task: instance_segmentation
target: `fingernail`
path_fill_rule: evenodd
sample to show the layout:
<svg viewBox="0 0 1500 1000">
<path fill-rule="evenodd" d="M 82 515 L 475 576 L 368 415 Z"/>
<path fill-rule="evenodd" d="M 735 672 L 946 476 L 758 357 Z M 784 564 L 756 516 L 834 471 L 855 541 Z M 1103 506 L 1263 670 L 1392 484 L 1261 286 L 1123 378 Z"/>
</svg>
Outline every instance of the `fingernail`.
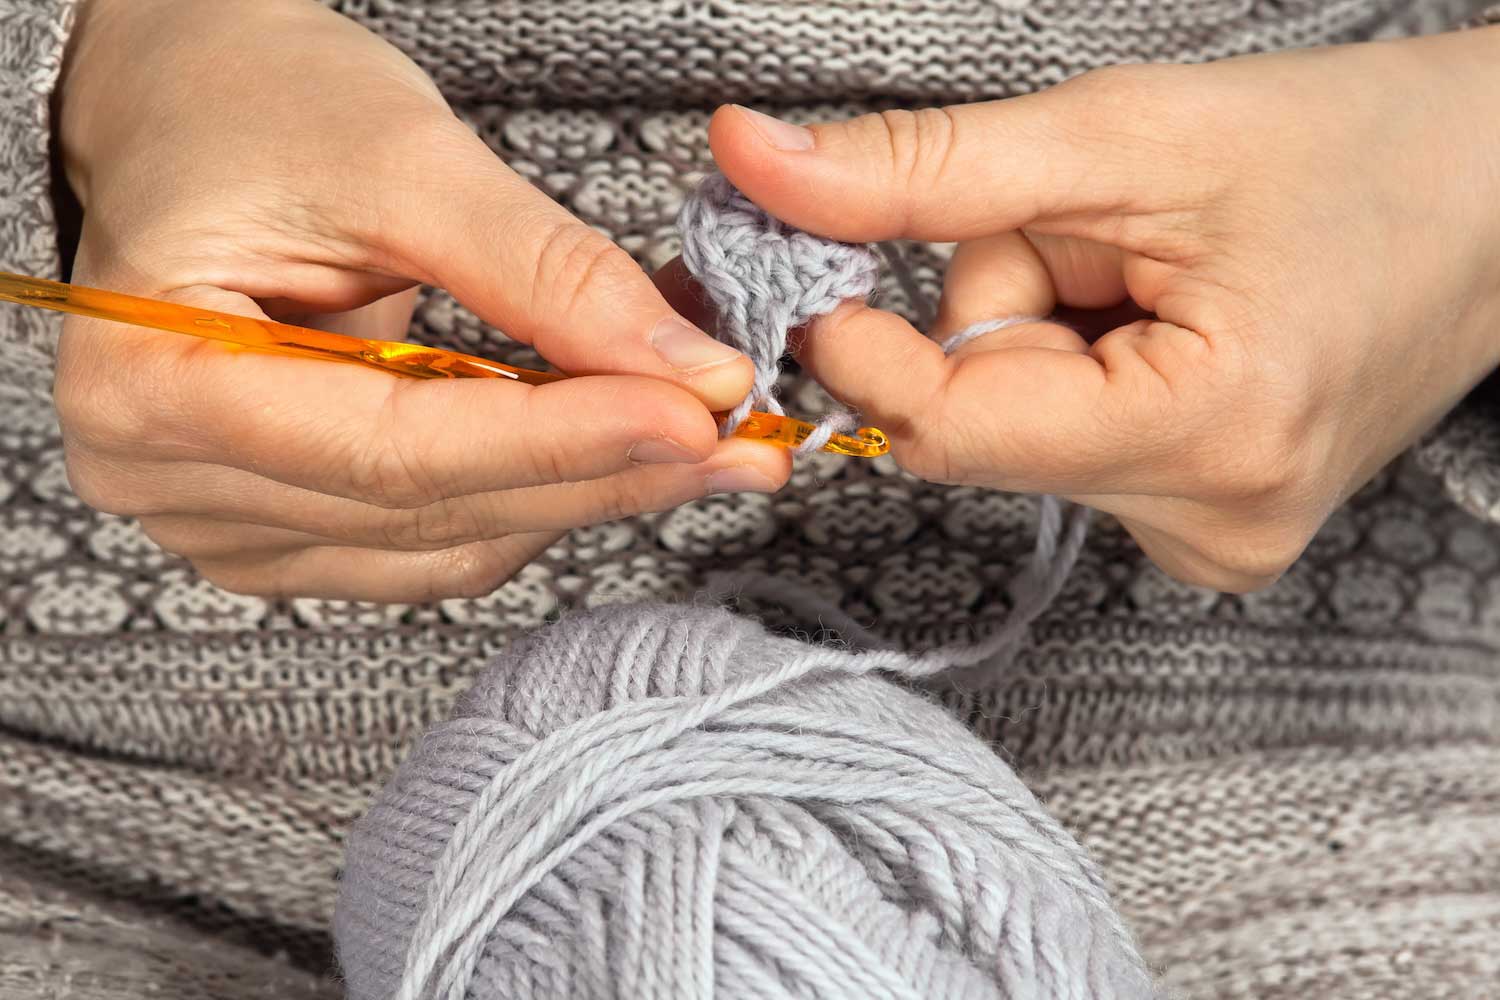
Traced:
<svg viewBox="0 0 1500 1000">
<path fill-rule="evenodd" d="M 706 477 L 705 485 L 709 494 L 741 492 L 774 493 L 778 488 L 777 484 L 763 473 L 751 466 L 739 465 L 718 470 Z"/>
<path fill-rule="evenodd" d="M 653 330 L 650 339 L 655 351 L 673 368 L 688 371 L 723 364 L 741 357 L 740 353 L 733 348 L 716 340 L 679 317 L 670 315 L 659 321 Z"/>
<path fill-rule="evenodd" d="M 628 460 L 640 464 L 685 463 L 698 461 L 698 456 L 676 441 L 665 437 L 657 437 L 638 442 L 628 451 Z"/>
<path fill-rule="evenodd" d="M 807 128 L 784 121 L 746 107 L 736 105 L 737 109 L 743 114 L 747 122 L 767 144 L 778 150 L 787 151 L 805 151 L 813 148 L 815 140 L 813 132 Z"/>
</svg>

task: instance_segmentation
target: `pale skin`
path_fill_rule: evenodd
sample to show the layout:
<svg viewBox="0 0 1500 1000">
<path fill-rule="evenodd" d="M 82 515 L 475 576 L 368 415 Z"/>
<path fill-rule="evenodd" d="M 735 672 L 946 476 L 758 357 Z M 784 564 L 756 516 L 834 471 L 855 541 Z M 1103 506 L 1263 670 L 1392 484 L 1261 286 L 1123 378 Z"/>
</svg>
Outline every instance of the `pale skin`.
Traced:
<svg viewBox="0 0 1500 1000">
<path fill-rule="evenodd" d="M 70 481 L 81 498 L 101 510 L 137 517 L 148 535 L 226 589 L 259 595 L 417 601 L 490 593 L 568 528 L 671 507 L 714 492 L 776 490 L 791 471 L 786 452 L 754 442 L 718 439 L 712 411 L 732 407 L 750 388 L 749 360 L 684 322 L 630 256 L 518 177 L 452 114 L 429 79 L 395 48 L 311 0 L 93 0 L 83 10 L 60 93 L 61 155 L 86 215 L 73 278 L 78 283 L 382 339 L 405 339 L 418 282 L 440 285 L 483 318 L 578 378 L 537 388 L 488 380 L 441 382 L 406 380 L 359 368 L 229 350 L 209 342 L 70 317 L 63 328 L 54 393 L 62 423 Z"/>
<path fill-rule="evenodd" d="M 1154 561 L 1176 578 L 1224 591 L 1249 591 L 1272 583 L 1292 564 L 1330 513 L 1500 364 L 1500 28 L 1416 40 L 1260 56 L 1200 66 L 1124 67 L 1086 75 L 1033 97 L 913 113 L 898 112 L 801 129 L 731 107 L 719 110 L 710 126 L 711 149 L 727 176 L 766 210 L 809 231 L 854 242 L 903 238 L 957 242 L 935 327 L 925 335 L 894 314 L 856 302 L 811 325 L 799 358 L 820 382 L 892 435 L 894 457 L 905 469 L 927 480 L 1060 494 L 1115 515 Z M 974 322 L 996 317 L 1049 314 L 1059 305 L 1099 309 L 1124 304 L 1148 315 L 1089 339 L 1060 323 L 1035 322 L 994 332 L 945 357 L 937 343 Z"/>
<path fill-rule="evenodd" d="M 1488 29 L 1423 40 L 1258 57 L 1193 67 L 1131 67 L 1092 73 L 1033 97 L 787 130 L 733 107 L 715 115 L 709 137 L 720 168 L 755 201 L 795 225 L 836 238 L 958 241 L 935 329 L 922 333 L 889 312 L 852 302 L 809 328 L 800 357 L 818 379 L 892 434 L 896 460 L 924 479 L 1064 494 L 1118 516 L 1150 556 L 1177 578 L 1228 591 L 1264 587 L 1287 568 L 1330 512 L 1500 362 L 1500 34 Z M 245 593 L 408 601 L 488 593 L 569 527 L 672 506 L 716 490 L 776 490 L 790 471 L 786 453 L 747 441 L 717 441 L 710 411 L 730 407 L 750 386 L 749 362 L 680 324 L 710 322 L 673 267 L 653 282 L 621 251 L 523 182 L 452 116 L 427 78 L 395 49 L 309 0 L 91 0 L 76 35 L 60 100 L 64 167 L 86 210 L 75 281 L 391 340 L 405 335 L 415 283 L 433 283 L 579 379 L 547 386 L 408 382 L 360 369 L 229 351 L 212 344 L 69 319 L 55 385 L 73 488 L 94 507 L 139 518 L 147 533 L 221 586 Z M 981 318 L 1124 304 L 1151 315 L 1093 339 L 1046 321 L 990 333 L 945 359 L 936 340 Z"/>
</svg>

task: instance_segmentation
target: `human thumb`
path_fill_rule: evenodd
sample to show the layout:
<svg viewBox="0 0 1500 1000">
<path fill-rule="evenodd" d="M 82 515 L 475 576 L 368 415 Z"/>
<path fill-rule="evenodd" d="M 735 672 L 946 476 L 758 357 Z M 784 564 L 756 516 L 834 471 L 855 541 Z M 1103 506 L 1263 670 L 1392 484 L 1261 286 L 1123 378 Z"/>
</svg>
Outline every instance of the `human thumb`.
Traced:
<svg viewBox="0 0 1500 1000">
<path fill-rule="evenodd" d="M 380 229 L 368 238 L 385 251 L 389 270 L 444 288 L 486 322 L 535 347 L 546 359 L 568 374 L 637 374 L 674 382 L 714 409 L 728 409 L 743 399 L 751 384 L 752 364 L 739 352 L 696 328 L 672 309 L 647 274 L 620 246 L 572 215 L 497 159 L 473 134 L 461 128 L 441 131 L 441 140 L 428 140 L 420 163 L 407 167 L 411 181 L 384 195 Z"/>
<path fill-rule="evenodd" d="M 1118 119 L 1127 114 L 1129 102 L 1109 76 L 1098 83 L 1083 77 L 1042 93 L 1004 100 L 940 108 L 872 113 L 841 122 L 801 126 L 739 105 L 722 106 L 710 120 L 710 145 L 719 167 L 734 184 L 761 207 L 790 224 L 827 237 L 858 242 L 900 238 L 957 242 L 1020 228 L 1042 220 L 1100 212 L 1139 202 L 1143 160 L 1159 158 L 1149 143 L 1132 141 Z"/>
</svg>

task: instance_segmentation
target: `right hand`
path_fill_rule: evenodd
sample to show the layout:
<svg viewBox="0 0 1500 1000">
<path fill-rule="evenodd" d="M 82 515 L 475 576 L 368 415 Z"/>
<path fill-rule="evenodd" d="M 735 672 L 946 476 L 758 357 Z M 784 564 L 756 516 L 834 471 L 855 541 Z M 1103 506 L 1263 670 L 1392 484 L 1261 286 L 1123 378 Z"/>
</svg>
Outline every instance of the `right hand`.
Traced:
<svg viewBox="0 0 1500 1000">
<path fill-rule="evenodd" d="M 433 84 L 395 48 L 311 0 L 89 0 L 80 16 L 61 91 L 61 147 L 67 176 L 85 209 L 74 282 L 378 339 L 403 340 L 419 282 L 441 286 L 484 319 L 578 378 L 534 388 L 500 380 L 417 381 L 351 366 L 235 350 L 213 342 L 69 316 L 60 345 L 55 390 L 72 486 L 92 507 L 137 518 L 148 535 L 225 589 L 261 595 L 416 601 L 489 593 L 567 528 L 671 507 L 714 491 L 778 489 L 790 472 L 787 454 L 767 445 L 718 437 L 712 412 L 742 400 L 753 376 L 747 359 L 685 323 L 625 252 L 555 204 L 504 165 L 449 110 Z"/>
</svg>

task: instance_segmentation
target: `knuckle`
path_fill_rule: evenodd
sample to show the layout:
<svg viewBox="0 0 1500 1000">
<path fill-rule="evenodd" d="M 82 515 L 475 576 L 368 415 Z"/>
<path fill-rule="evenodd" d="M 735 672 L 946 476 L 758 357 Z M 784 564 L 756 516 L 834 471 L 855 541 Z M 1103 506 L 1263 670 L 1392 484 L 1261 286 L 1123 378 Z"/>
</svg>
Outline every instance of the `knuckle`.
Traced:
<svg viewBox="0 0 1500 1000">
<path fill-rule="evenodd" d="M 60 362 L 59 375 L 53 387 L 53 401 L 65 439 L 72 443 L 100 451 L 115 449 L 124 444 L 149 440 L 147 423 L 141 408 L 135 404 L 133 394 L 119 392 L 91 369 L 96 367 L 90 359 L 71 358 L 65 363 Z"/>
<path fill-rule="evenodd" d="M 140 492 L 133 480 L 107 465 L 97 461 L 73 447 L 65 449 L 64 468 L 70 488 L 75 496 L 87 506 L 103 513 L 125 517 L 142 517 L 164 512 L 160 501 Z"/>
<path fill-rule="evenodd" d="M 574 221 L 559 221 L 543 238 L 536 257 L 531 283 L 531 314 L 538 317 L 554 317 L 560 326 L 566 318 L 579 312 L 590 298 L 613 295 L 629 279 L 639 275 L 639 270 L 627 253 L 598 231 Z"/>
<path fill-rule="evenodd" d="M 199 576 L 217 588 L 227 592 L 270 600 L 291 596 L 274 575 L 259 570 L 242 568 L 205 560 L 190 560 Z"/>
<path fill-rule="evenodd" d="M 475 540 L 481 533 L 481 519 L 470 498 L 451 498 L 411 509 L 382 512 L 375 532 L 377 544 L 384 548 L 408 551 L 431 551 L 453 547 Z"/>
<path fill-rule="evenodd" d="M 368 158 L 369 176 L 386 178 L 400 189 L 428 194 L 443 191 L 450 195 L 455 183 L 463 183 L 454 170 L 467 170 L 483 147 L 471 130 L 449 113 L 434 114 L 431 106 L 421 103 L 382 106 L 365 124 L 350 122 L 355 131 L 370 130 L 368 136 L 357 136 L 358 146 Z M 415 221 L 411 214 L 425 202 L 383 197 L 381 193 L 361 190 L 362 185 L 352 185 L 339 207 L 303 202 L 308 222 L 325 221 L 325 225 L 309 230 L 309 235 L 331 231 L 342 233 L 350 247 L 377 248 L 387 254 L 402 255 L 395 234 L 410 230 Z M 435 169 L 434 165 L 452 165 L 454 169 Z"/>
<path fill-rule="evenodd" d="M 1308 539 L 1299 533 L 1288 531 L 1254 534 L 1227 548 L 1218 555 L 1217 563 L 1233 577 L 1223 589 L 1227 592 L 1242 592 L 1265 587 L 1275 582 L 1298 560 Z"/>
<path fill-rule="evenodd" d="M 548 448 L 533 448 L 528 451 L 535 481 L 550 484 L 562 483 L 568 480 L 567 460 L 560 449 Z"/>
<path fill-rule="evenodd" d="M 1186 581 L 1228 593 L 1243 593 L 1264 588 L 1274 583 L 1296 563 L 1315 531 L 1291 520 L 1286 523 L 1254 526 L 1238 525 L 1231 530 L 1208 533 L 1192 540 L 1193 547 L 1202 557 L 1202 561 L 1182 577 Z"/>
<path fill-rule="evenodd" d="M 111 438 L 115 423 L 107 418 L 102 407 L 97 406 L 95 394 L 82 388 L 78 376 L 58 377 L 53 390 L 53 400 L 59 423 L 65 436 L 70 442 L 95 448 L 101 447 Z"/>
<path fill-rule="evenodd" d="M 64 467 L 66 477 L 73 494 L 87 506 L 106 513 L 118 513 L 109 509 L 115 500 L 107 481 L 107 477 L 101 467 L 81 453 L 78 448 L 70 444 L 65 448 Z"/>
<path fill-rule="evenodd" d="M 1238 415 L 1231 426 L 1209 436 L 1212 445 L 1199 450 L 1199 467 L 1195 470 L 1213 498 L 1276 512 L 1299 499 L 1315 471 L 1327 463 L 1319 462 L 1313 415 L 1307 401 L 1315 397 L 1310 387 L 1258 365 L 1226 393 L 1215 412 Z"/>
<path fill-rule="evenodd" d="M 904 471 L 924 481 L 938 483 L 957 483 L 962 476 L 955 476 L 955 464 L 953 460 L 953 446 L 945 438 L 918 430 L 913 437 L 905 440 L 892 439 L 892 449 L 895 460 Z"/>
<path fill-rule="evenodd" d="M 1060 94 L 1074 99 L 1051 103 L 1050 125 L 1055 131 L 1122 159 L 1133 170 L 1186 161 L 1210 163 L 1222 154 L 1222 144 L 1205 144 L 1202 139 L 1205 129 L 1213 128 L 1217 139 L 1225 130 L 1215 127 L 1226 112 L 1203 93 L 1206 83 L 1199 77 L 1183 79 L 1181 74 L 1194 68 L 1163 64 L 1102 66 L 1070 79 L 1057 88 Z M 1204 181 L 1200 179 L 1188 186 L 1194 193 Z M 1177 172 L 1178 183 L 1187 183 L 1183 173 Z M 1189 171 L 1186 177 L 1214 172 Z"/>
<path fill-rule="evenodd" d="M 881 141 L 887 152 L 892 181 L 908 190 L 922 189 L 935 183 L 943 174 L 950 154 L 956 144 L 957 122 L 952 112 L 945 108 L 925 108 L 914 110 L 899 109 L 882 111 L 872 116 L 871 120 L 881 131 Z"/>
<path fill-rule="evenodd" d="M 347 475 L 352 491 L 360 501 L 388 511 L 404 513 L 424 505 L 430 500 L 420 484 L 421 478 L 401 448 L 382 441 L 351 461 Z"/>
<path fill-rule="evenodd" d="M 410 510 L 375 506 L 371 510 L 370 519 L 363 534 L 381 550 L 418 551 L 431 547 L 442 547 L 438 540 L 428 538 L 429 527 L 424 521 L 426 507 L 418 507 Z"/>
<path fill-rule="evenodd" d="M 1094 68 L 1073 78 L 1061 85 L 1083 99 L 1074 111 L 1094 121 L 1116 128 L 1155 106 L 1164 94 L 1171 94 L 1176 88 L 1175 67 L 1159 65 L 1117 64 Z"/>
<path fill-rule="evenodd" d="M 398 379 L 368 428 L 357 431 L 358 437 L 348 449 L 345 476 L 354 499 L 389 511 L 410 511 L 430 504 L 443 495 L 431 471 L 420 442 L 413 442 L 404 428 L 408 425 L 402 414 L 403 386 Z"/>
<path fill-rule="evenodd" d="M 1066 82 L 1064 86 L 1076 91 L 1085 91 L 1095 102 L 1106 99 L 1119 99 L 1123 96 L 1139 91 L 1140 86 L 1137 66 L 1116 64 L 1092 68 Z"/>
<path fill-rule="evenodd" d="M 1208 492 L 1213 499 L 1262 508 L 1279 506 L 1281 499 L 1296 490 L 1302 478 L 1294 446 L 1279 436 L 1262 432 L 1247 434 L 1235 442 L 1232 449 L 1219 449 L 1204 454 L 1204 465 L 1197 473 L 1198 482 L 1209 484 Z"/>
<path fill-rule="evenodd" d="M 1203 566 L 1184 569 L 1169 570 L 1168 575 L 1181 582 L 1189 585 L 1227 594 L 1243 594 L 1264 588 L 1274 582 L 1274 578 L 1264 578 L 1248 576 L 1230 567 Z"/>
<path fill-rule="evenodd" d="M 1045 468 L 1045 461 L 1038 465 L 1032 461 L 1033 446 L 1038 454 L 1044 454 L 1045 445 L 1040 442 L 1032 446 L 1009 442 L 1009 453 L 1002 458 L 997 452 L 995 438 L 983 427 L 953 417 L 943 399 L 937 399 L 923 407 L 881 423 L 891 438 L 892 455 L 904 471 L 925 481 L 959 485 L 993 484 L 995 470 L 1007 468 L 1014 470 Z"/>
<path fill-rule="evenodd" d="M 595 523 L 604 523 L 624 519 L 647 511 L 663 510 L 673 506 L 670 498 L 656 496 L 645 484 L 622 481 L 608 484 L 601 492 L 592 519 Z"/>
<path fill-rule="evenodd" d="M 127 383 L 113 378 L 96 386 L 90 397 L 99 422 L 81 438 L 102 450 L 112 449 L 159 456 L 196 454 L 205 439 L 206 422 L 201 404 L 195 402 L 195 390 L 202 385 L 197 364 L 217 346 L 205 340 L 186 343 L 162 357 L 144 359 L 131 367 Z"/>
<path fill-rule="evenodd" d="M 367 132 L 371 158 L 381 169 L 381 176 L 397 177 L 417 182 L 433 182 L 435 164 L 449 163 L 459 170 L 467 170 L 475 154 L 485 152 L 483 142 L 470 127 L 445 107 L 424 99 L 414 100 L 402 99 L 381 102 L 378 114 L 365 121 L 350 123 L 353 128 Z M 450 175 L 439 172 L 435 179 L 447 180 Z"/>
<path fill-rule="evenodd" d="M 571 442 L 557 441 L 545 444 L 539 441 L 521 450 L 516 460 L 521 466 L 518 472 L 523 474 L 528 484 L 557 484 L 576 479 L 577 475 L 569 475 L 575 461 Z M 545 427 L 549 415 L 543 413 L 537 394 L 529 394 L 522 404 L 523 414 L 520 422 L 525 426 Z"/>
<path fill-rule="evenodd" d="M 186 557 L 192 555 L 188 550 L 187 539 L 181 535 L 169 519 L 152 515 L 141 515 L 140 520 L 140 528 L 144 535 L 164 551 Z"/>
</svg>

